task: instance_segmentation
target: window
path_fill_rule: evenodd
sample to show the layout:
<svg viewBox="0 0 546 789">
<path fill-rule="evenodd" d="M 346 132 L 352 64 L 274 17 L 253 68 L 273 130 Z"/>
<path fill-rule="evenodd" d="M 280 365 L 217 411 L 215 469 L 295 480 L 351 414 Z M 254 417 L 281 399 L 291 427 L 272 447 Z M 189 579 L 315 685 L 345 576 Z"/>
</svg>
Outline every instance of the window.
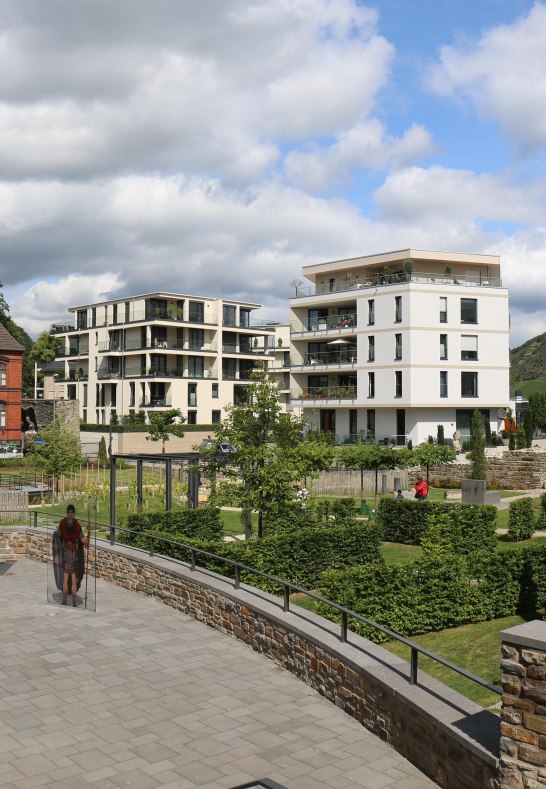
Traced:
<svg viewBox="0 0 546 789">
<path fill-rule="evenodd" d="M 212 413 L 211 423 L 214 424 L 219 424 L 221 421 L 221 411 L 219 410 L 213 410 Z"/>
<path fill-rule="evenodd" d="M 368 375 L 368 398 L 374 398 L 375 396 L 375 373 L 373 372 L 369 372 Z"/>
<path fill-rule="evenodd" d="M 477 299 L 467 298 L 461 298 L 461 323 L 478 323 L 477 314 Z"/>
<path fill-rule="evenodd" d="M 0 428 L 4 429 L 6 426 L 6 403 L 4 402 L 0 402 Z"/>
<path fill-rule="evenodd" d="M 461 360 L 478 360 L 478 339 L 477 335 L 462 335 L 461 340 Z"/>
<path fill-rule="evenodd" d="M 223 325 L 232 327 L 236 326 L 236 307 L 231 305 L 223 305 Z"/>
<path fill-rule="evenodd" d="M 115 324 L 119 323 L 118 322 L 118 306 L 119 305 L 115 304 L 113 306 L 113 317 L 112 322 Z"/>
<path fill-rule="evenodd" d="M 0 386 L 4 387 L 7 386 L 7 364 L 1 361 L 0 366 Z"/>
<path fill-rule="evenodd" d="M 396 296 L 395 299 L 395 322 L 398 322 L 397 323 L 402 321 L 402 297 L 400 296 Z"/>
<path fill-rule="evenodd" d="M 448 371 L 440 371 L 440 397 L 448 397 Z"/>
<path fill-rule="evenodd" d="M 402 371 L 395 371 L 395 398 L 402 398 Z"/>
<path fill-rule="evenodd" d="M 203 357 L 199 357 L 190 356 L 188 359 L 188 377 L 193 378 L 202 378 L 204 373 L 204 361 Z"/>
<path fill-rule="evenodd" d="M 478 372 L 461 372 L 461 397 L 478 397 Z"/>
<path fill-rule="evenodd" d="M 77 311 L 77 328 L 80 329 L 86 329 L 87 327 L 87 310 Z"/>
<path fill-rule="evenodd" d="M 336 288 L 335 287 L 335 278 L 330 278 L 329 281 L 329 290 L 330 292 L 334 292 Z"/>
<path fill-rule="evenodd" d="M 373 362 L 375 359 L 375 337 L 373 336 L 369 336 L 368 339 L 368 362 Z"/>
<path fill-rule="evenodd" d="M 192 407 L 197 407 L 197 384 L 193 383 L 188 383 L 188 405 Z"/>
<path fill-rule="evenodd" d="M 205 340 L 205 334 L 203 329 L 189 329 L 189 350 L 204 350 Z"/>
<path fill-rule="evenodd" d="M 189 301 L 189 321 L 192 322 L 204 323 L 204 304 L 201 302 Z"/>
<path fill-rule="evenodd" d="M 213 399 L 217 399 L 219 396 L 219 387 L 218 383 L 213 383 L 212 386 L 212 395 L 211 395 Z"/>
<path fill-rule="evenodd" d="M 402 360 L 402 334 L 398 332 L 395 336 L 395 360 Z"/>
<path fill-rule="evenodd" d="M 111 401 L 110 405 L 115 407 L 117 404 L 117 384 L 111 384 Z"/>
<path fill-rule="evenodd" d="M 447 297 L 440 297 L 440 322 L 442 323 L 446 323 L 447 321 Z"/>
<path fill-rule="evenodd" d="M 368 300 L 368 325 L 374 325 L 375 321 L 375 301 L 375 299 Z"/>
<path fill-rule="evenodd" d="M 448 345 L 447 334 L 440 334 L 440 360 L 447 360 L 448 356 Z"/>
<path fill-rule="evenodd" d="M 239 324 L 241 327 L 248 328 L 250 327 L 250 318 L 251 312 L 249 309 L 245 309 L 241 308 L 240 311 L 240 320 Z"/>
<path fill-rule="evenodd" d="M 187 415 L 187 424 L 189 424 L 193 425 L 197 424 L 197 411 L 192 411 L 188 410 Z"/>
<path fill-rule="evenodd" d="M 96 327 L 96 309 L 94 306 L 92 309 L 91 323 L 92 327 Z"/>
</svg>

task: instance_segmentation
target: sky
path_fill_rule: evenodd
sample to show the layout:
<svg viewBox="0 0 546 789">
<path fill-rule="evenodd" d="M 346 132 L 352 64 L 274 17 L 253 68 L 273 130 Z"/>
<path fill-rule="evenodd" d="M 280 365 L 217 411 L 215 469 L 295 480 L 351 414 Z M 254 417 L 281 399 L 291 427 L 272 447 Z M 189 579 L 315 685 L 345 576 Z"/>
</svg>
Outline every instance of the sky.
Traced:
<svg viewBox="0 0 546 789">
<path fill-rule="evenodd" d="M 504 283 L 510 290 L 512 347 L 546 330 L 546 1 L 515 0 L 382 0 L 374 4 L 353 0 L 0 0 L 0 276 L 13 318 L 34 337 L 52 322 L 67 320 L 66 307 L 157 290 L 241 299 L 263 304 L 262 317 L 286 321 L 290 284 L 307 264 L 405 248 L 500 254 Z"/>
</svg>

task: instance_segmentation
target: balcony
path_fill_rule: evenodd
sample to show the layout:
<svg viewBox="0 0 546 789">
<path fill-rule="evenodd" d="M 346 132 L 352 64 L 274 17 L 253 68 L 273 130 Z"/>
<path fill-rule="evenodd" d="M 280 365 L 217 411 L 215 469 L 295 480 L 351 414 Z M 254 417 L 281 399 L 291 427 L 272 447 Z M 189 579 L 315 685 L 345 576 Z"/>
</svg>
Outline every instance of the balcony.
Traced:
<svg viewBox="0 0 546 789">
<path fill-rule="evenodd" d="M 106 369 L 102 370 L 100 368 L 97 372 L 97 377 L 99 380 L 112 379 L 119 379 L 122 377 L 119 370 L 114 370 Z"/>
<path fill-rule="evenodd" d="M 357 396 L 357 386 L 338 386 L 336 387 L 310 387 L 299 392 L 292 392 L 291 397 L 295 400 L 354 400 Z"/>
<path fill-rule="evenodd" d="M 163 370 L 151 368 L 147 370 L 139 367 L 132 368 L 128 366 L 123 377 L 128 378 L 168 378 L 198 380 L 202 379 L 213 380 L 217 380 L 217 371 L 213 369 L 194 372 L 186 370 L 175 369 L 171 370 Z"/>
<path fill-rule="evenodd" d="M 84 346 L 72 346 L 67 350 L 62 350 L 57 354 L 57 358 L 77 357 L 86 356 L 89 354 L 89 348 Z"/>
<path fill-rule="evenodd" d="M 243 347 L 236 345 L 222 345 L 222 351 L 224 354 L 239 355 L 260 355 L 265 356 L 268 354 L 268 350 L 263 347 Z"/>
<path fill-rule="evenodd" d="M 143 408 L 152 408 L 171 407 L 172 403 L 170 397 L 151 397 L 153 398 L 143 400 L 140 407 Z"/>
<path fill-rule="evenodd" d="M 349 333 L 353 333 L 357 327 L 357 317 L 356 313 L 343 313 L 338 315 L 325 317 L 316 318 L 304 322 L 300 321 L 295 321 L 291 322 L 290 329 L 290 335 L 311 332 L 337 330 Z"/>
<path fill-rule="evenodd" d="M 477 287 L 487 287 L 498 288 L 502 287 L 502 280 L 496 277 L 472 276 L 421 272 L 398 272 L 386 274 L 378 272 L 361 279 L 357 282 L 353 279 L 348 278 L 338 283 L 317 286 L 303 287 L 297 287 L 294 299 L 326 295 L 331 295 L 336 293 L 411 283 L 422 284 L 431 284 L 449 286 L 455 285 Z"/>
<path fill-rule="evenodd" d="M 50 329 L 50 334 L 58 334 L 68 332 L 72 332 L 77 330 L 74 325 L 64 324 L 51 324 Z"/>
<path fill-rule="evenodd" d="M 199 344 L 188 342 L 183 343 L 156 338 L 149 342 L 143 343 L 141 339 L 127 340 L 123 348 L 122 343 L 107 341 L 98 344 L 98 351 L 101 353 L 120 353 L 133 351 L 150 350 L 164 350 L 187 351 L 194 353 L 216 353 L 216 345 L 213 343 L 205 343 Z"/>
<path fill-rule="evenodd" d="M 308 354 L 298 357 L 290 357 L 290 367 L 319 366 L 326 366 L 355 365 L 357 362 L 357 352 L 356 348 L 345 349 L 345 348 L 340 351 L 333 351 L 329 352 Z"/>
<path fill-rule="evenodd" d="M 253 380 L 253 371 L 245 371 L 241 372 L 229 370 L 222 370 L 222 380 L 241 380 L 248 381 Z"/>
</svg>

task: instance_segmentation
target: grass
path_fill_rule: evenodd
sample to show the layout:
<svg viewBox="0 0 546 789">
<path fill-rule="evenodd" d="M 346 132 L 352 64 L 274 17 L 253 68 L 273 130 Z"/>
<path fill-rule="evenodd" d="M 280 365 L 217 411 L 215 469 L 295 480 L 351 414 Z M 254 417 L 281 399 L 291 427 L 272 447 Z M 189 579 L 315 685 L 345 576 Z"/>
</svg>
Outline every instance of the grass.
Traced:
<svg viewBox="0 0 546 789">
<path fill-rule="evenodd" d="M 475 624 L 466 625 L 455 628 L 413 637 L 413 641 L 490 682 L 498 685 L 500 681 L 500 645 L 499 632 L 527 621 L 518 615 L 504 618 Z M 484 707 L 488 707 L 498 702 L 499 698 L 496 694 L 482 687 L 428 658 L 419 656 L 419 668 L 440 681 Z M 383 645 L 386 649 L 404 659 L 409 660 L 409 649 L 398 642 L 389 642 Z"/>
<path fill-rule="evenodd" d="M 511 384 L 511 391 L 521 391 L 524 397 L 528 397 L 528 395 L 534 392 L 546 392 L 546 380 L 534 379 L 536 380 L 531 380 L 521 381 Z"/>
</svg>

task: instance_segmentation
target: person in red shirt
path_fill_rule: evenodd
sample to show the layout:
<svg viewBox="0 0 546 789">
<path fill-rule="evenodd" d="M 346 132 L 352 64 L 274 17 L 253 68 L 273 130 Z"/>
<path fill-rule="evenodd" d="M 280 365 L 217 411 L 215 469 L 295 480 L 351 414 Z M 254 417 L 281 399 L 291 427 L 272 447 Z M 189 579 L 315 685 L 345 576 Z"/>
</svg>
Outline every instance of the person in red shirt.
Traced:
<svg viewBox="0 0 546 789">
<path fill-rule="evenodd" d="M 428 495 L 428 485 L 426 481 L 424 481 L 423 477 L 419 476 L 416 481 L 414 488 L 415 492 L 415 498 L 419 500 L 423 500 L 427 499 Z"/>
<path fill-rule="evenodd" d="M 63 598 L 62 605 L 67 605 L 68 587 L 70 582 L 72 597 L 72 603 L 75 608 L 77 604 L 77 593 L 78 550 L 80 542 L 85 548 L 89 548 L 89 535 L 84 536 L 82 528 L 78 521 L 75 518 L 75 509 L 73 505 L 68 505 L 67 510 L 67 516 L 60 521 L 58 528 L 58 533 L 61 545 L 62 555 L 55 560 L 62 563 L 63 575 Z"/>
</svg>

